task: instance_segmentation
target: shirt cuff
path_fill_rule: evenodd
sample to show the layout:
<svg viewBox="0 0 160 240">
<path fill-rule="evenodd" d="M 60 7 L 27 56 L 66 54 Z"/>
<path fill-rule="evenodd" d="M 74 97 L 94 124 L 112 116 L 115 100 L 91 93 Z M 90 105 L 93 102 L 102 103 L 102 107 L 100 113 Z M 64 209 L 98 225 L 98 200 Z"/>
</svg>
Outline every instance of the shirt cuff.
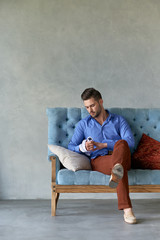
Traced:
<svg viewBox="0 0 160 240">
<path fill-rule="evenodd" d="M 87 152 L 85 145 L 86 141 L 87 140 L 83 140 L 81 144 L 79 146 L 80 151 L 84 153 Z"/>
<path fill-rule="evenodd" d="M 86 140 L 83 140 L 83 141 L 79 146 L 80 151 L 84 153 L 88 156 L 90 156 L 90 151 L 87 151 L 86 147 L 85 146 Z"/>
</svg>

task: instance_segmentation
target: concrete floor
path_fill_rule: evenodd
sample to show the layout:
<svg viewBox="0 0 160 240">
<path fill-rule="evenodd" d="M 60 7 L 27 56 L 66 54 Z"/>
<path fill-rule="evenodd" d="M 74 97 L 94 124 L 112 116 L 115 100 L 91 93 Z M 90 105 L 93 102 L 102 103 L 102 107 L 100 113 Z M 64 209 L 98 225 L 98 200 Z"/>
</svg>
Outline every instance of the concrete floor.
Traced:
<svg viewBox="0 0 160 240">
<path fill-rule="evenodd" d="M 117 211 L 117 200 L 103 199 L 68 200 L 60 199 L 58 204 L 57 217 L 51 217 L 50 212 L 50 200 L 17 200 L 0 201 L 0 240 L 30 240 L 28 239 L 41 240 L 61 240 L 65 239 L 82 240 L 98 239 L 119 240 L 123 239 L 136 240 L 142 239 L 149 240 L 153 239 L 158 240 L 160 239 L 160 199 L 136 199 L 132 200 L 135 214 L 138 220 L 138 224 L 134 225 L 126 224 L 123 220 L 123 211 Z"/>
</svg>

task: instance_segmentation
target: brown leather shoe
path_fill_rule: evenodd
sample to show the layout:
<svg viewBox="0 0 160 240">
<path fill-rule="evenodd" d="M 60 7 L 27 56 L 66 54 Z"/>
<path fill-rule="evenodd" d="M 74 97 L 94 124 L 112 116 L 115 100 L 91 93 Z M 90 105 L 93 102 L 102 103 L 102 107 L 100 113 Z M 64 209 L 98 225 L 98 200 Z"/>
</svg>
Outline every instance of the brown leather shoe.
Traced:
<svg viewBox="0 0 160 240">
<path fill-rule="evenodd" d="M 124 172 L 123 166 L 121 164 L 117 163 L 112 169 L 111 176 L 109 182 L 109 187 L 114 188 L 116 188 L 117 187 L 120 180 L 122 179 Z"/>
<path fill-rule="evenodd" d="M 124 213 L 124 221 L 127 223 L 132 224 L 136 224 L 137 223 L 136 216 L 135 218 L 134 214 L 130 213 L 126 213 L 128 214 Z"/>
</svg>

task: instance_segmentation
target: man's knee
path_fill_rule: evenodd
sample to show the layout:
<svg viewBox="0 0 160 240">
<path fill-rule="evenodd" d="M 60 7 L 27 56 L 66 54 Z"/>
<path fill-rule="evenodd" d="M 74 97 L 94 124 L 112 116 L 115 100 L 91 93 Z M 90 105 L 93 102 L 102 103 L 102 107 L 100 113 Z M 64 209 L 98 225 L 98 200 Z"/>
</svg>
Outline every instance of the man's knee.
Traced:
<svg viewBox="0 0 160 240">
<path fill-rule="evenodd" d="M 117 141 L 114 147 L 114 149 L 113 153 L 115 156 L 116 158 L 117 156 L 120 157 L 121 161 L 123 158 L 123 164 L 122 164 L 124 168 L 124 169 L 129 170 L 131 165 L 131 154 L 129 146 L 127 142 L 128 141 L 122 140 L 118 140 L 120 141 Z"/>
<path fill-rule="evenodd" d="M 121 147 L 125 149 L 129 149 L 129 148 L 128 144 L 126 140 L 120 139 L 122 140 L 118 140 L 115 145 L 117 147 Z"/>
</svg>

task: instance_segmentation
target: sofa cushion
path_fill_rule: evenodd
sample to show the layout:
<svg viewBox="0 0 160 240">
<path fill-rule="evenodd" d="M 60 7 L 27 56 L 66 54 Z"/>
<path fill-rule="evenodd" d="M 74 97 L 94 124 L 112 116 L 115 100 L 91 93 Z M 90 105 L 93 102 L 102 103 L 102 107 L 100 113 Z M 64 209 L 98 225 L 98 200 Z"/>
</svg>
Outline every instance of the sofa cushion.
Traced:
<svg viewBox="0 0 160 240">
<path fill-rule="evenodd" d="M 143 133 L 142 137 L 141 137 L 140 141 L 136 150 L 132 156 L 132 167 L 138 169 L 160 169 L 160 142 L 159 142 Z"/>
<path fill-rule="evenodd" d="M 52 145 L 48 145 L 49 150 L 58 156 L 60 161 L 64 167 L 70 170 L 75 171 L 83 169 L 86 170 L 91 170 L 91 166 L 89 158 L 82 154 L 77 153 L 69 150 L 65 148 L 60 146 L 54 145 L 50 144 Z"/>
<path fill-rule="evenodd" d="M 82 170 L 74 172 L 67 169 L 62 169 L 58 172 L 57 179 L 57 183 L 60 185 L 104 185 L 108 186 L 110 177 L 111 176 L 95 171 Z M 143 170 L 139 169 L 135 170 L 136 169 L 132 169 L 128 171 L 129 185 L 144 185 L 156 184 L 154 185 L 160 184 L 160 171 L 158 170 Z"/>
</svg>

